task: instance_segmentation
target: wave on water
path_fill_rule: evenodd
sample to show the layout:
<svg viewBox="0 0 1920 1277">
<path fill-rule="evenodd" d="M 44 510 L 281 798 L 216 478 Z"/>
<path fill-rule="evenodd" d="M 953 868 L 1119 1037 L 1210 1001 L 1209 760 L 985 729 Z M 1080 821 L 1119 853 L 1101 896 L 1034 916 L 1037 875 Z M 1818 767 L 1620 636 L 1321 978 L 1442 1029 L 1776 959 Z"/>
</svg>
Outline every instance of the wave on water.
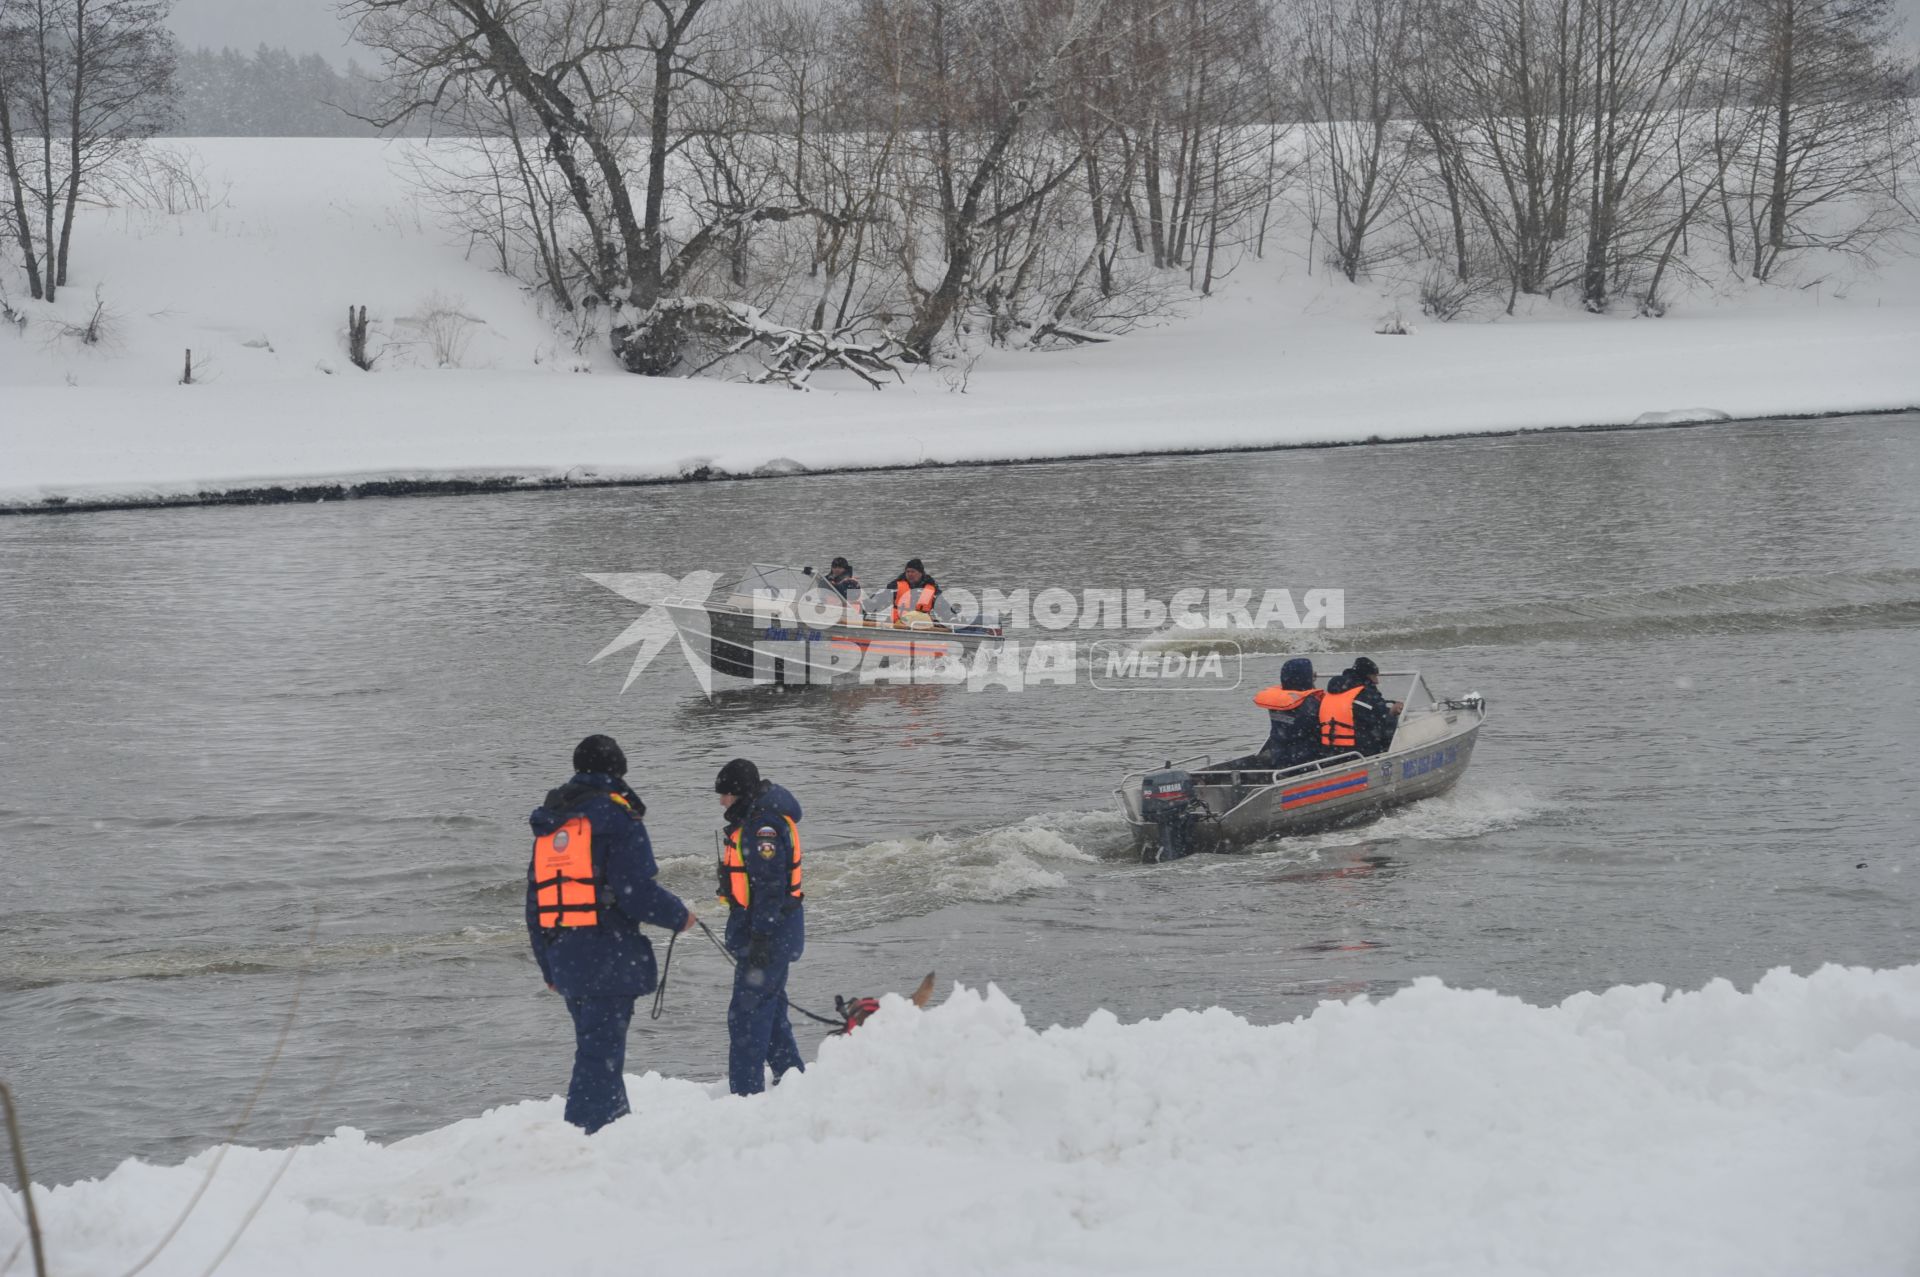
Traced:
<svg viewBox="0 0 1920 1277">
<path fill-rule="evenodd" d="M 1400 807 L 1371 822 L 1262 844 L 1255 851 L 1274 851 L 1311 858 L 1324 850 L 1395 841 L 1439 842 L 1469 839 L 1551 818 L 1566 808 L 1520 787 L 1482 788 L 1469 783 L 1448 793 Z"/>
<path fill-rule="evenodd" d="M 444 813 L 371 814 L 349 808 L 333 810 L 269 810 L 179 814 L 150 812 L 139 815 L 109 815 L 90 818 L 87 823 L 95 832 L 128 832 L 271 829 L 412 827 L 454 830 L 495 829 L 499 821 L 485 816 Z M 56 809 L 30 812 L 0 812 L 0 824 L 25 829 L 41 828 L 64 829 L 72 826 L 71 816 Z"/>
<path fill-rule="evenodd" d="M 1628 640 L 1840 629 L 1872 629 L 1920 625 L 1920 569 L 1904 569 L 1771 577 L 1468 608 L 1386 619 L 1333 630 L 1282 630 L 1174 629 L 1157 633 L 1143 643 L 1154 650 L 1203 651 L 1234 643 L 1247 652 L 1302 653 L 1382 649 L 1429 650 L 1605 640 Z"/>
<path fill-rule="evenodd" d="M 810 914 L 820 928 L 844 932 L 965 903 L 998 903 L 1032 892 L 1064 888 L 1070 869 L 1132 859 L 1130 830 L 1118 810 L 1075 810 L 1038 814 L 990 829 L 821 846 L 807 857 Z M 517 877 L 475 886 L 457 895 L 464 909 L 483 914 L 489 922 L 413 935 L 363 935 L 332 938 L 310 945 L 293 941 L 237 947 L 193 946 L 120 952 L 30 950 L 23 929 L 17 943 L 0 948 L 0 991 L 20 991 L 57 985 L 131 980 L 282 974 L 343 968 L 373 961 L 471 959 L 524 944 L 518 911 L 525 884 Z M 1557 806 L 1522 789 L 1469 787 L 1419 802 L 1364 825 L 1261 844 L 1252 851 L 1310 862 L 1326 851 L 1370 843 L 1466 839 L 1540 819 Z M 704 856 L 675 856 L 661 861 L 662 881 L 699 907 L 708 902 L 712 861 Z"/>
<path fill-rule="evenodd" d="M 71 984 L 102 983 L 126 980 L 158 980 L 230 975 L 264 975 L 324 971 L 398 959 L 470 958 L 480 951 L 525 943 L 524 931 L 517 925 L 498 927 L 466 926 L 428 934 L 355 936 L 313 944 L 273 944 L 225 948 L 208 946 L 112 953 L 86 952 L 0 952 L 0 991 L 13 992 Z"/>
<path fill-rule="evenodd" d="M 1127 842 L 1124 820 L 1117 812 L 1071 811 L 1034 815 L 1010 824 L 977 831 L 846 843 L 809 850 L 806 862 L 810 927 L 816 921 L 837 931 L 928 913 L 955 903 L 996 903 L 1033 891 L 1065 886 L 1064 866 L 1096 864 Z M 676 857 L 662 863 L 663 877 L 676 885 L 698 874 L 711 875 L 710 862 L 702 858 Z"/>
</svg>

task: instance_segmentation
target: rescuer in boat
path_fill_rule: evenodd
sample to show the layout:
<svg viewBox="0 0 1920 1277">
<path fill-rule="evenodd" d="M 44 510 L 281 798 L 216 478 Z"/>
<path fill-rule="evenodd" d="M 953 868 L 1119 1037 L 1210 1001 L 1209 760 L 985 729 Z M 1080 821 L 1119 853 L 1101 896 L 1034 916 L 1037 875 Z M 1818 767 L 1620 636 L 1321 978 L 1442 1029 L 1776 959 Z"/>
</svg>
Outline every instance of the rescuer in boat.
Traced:
<svg viewBox="0 0 1920 1277">
<path fill-rule="evenodd" d="M 892 621 L 898 626 L 904 619 L 911 623 L 922 618 L 912 615 L 917 613 L 930 620 L 940 588 L 936 580 L 926 573 L 922 561 L 917 557 L 908 561 L 900 574 L 885 587 L 892 595 Z"/>
<path fill-rule="evenodd" d="M 1356 751 L 1366 756 L 1386 752 L 1396 730 L 1403 703 L 1386 699 L 1378 689 L 1379 666 L 1370 658 L 1361 655 L 1348 669 L 1331 679 L 1319 705 L 1320 755 L 1327 756 Z"/>
<path fill-rule="evenodd" d="M 643 820 L 645 805 L 624 780 L 628 762 L 618 744 L 606 735 L 591 735 L 580 742 L 573 754 L 574 777 L 549 793 L 530 818 L 534 841 L 526 898 L 526 920 L 534 956 L 549 988 L 561 994 L 575 1027 L 576 1047 L 564 1118 L 590 1134 L 630 1111 L 624 1080 L 626 1038 L 636 1000 L 656 987 L 654 950 L 639 929 L 642 922 L 682 932 L 697 921 L 689 907 L 655 882 L 657 868 Z"/>
<path fill-rule="evenodd" d="M 844 556 L 836 556 L 832 561 L 825 577 L 817 578 L 825 588 L 838 595 L 841 599 L 851 601 L 858 599 L 860 588 L 860 582 L 854 574 L 852 566 Z"/>
<path fill-rule="evenodd" d="M 1296 656 L 1283 664 L 1278 686 L 1265 688 L 1255 696 L 1255 704 L 1269 711 L 1271 727 L 1269 737 L 1257 756 L 1263 766 L 1281 770 L 1308 762 L 1319 756 L 1320 739 L 1319 704 L 1323 694 L 1315 685 L 1315 675 L 1310 659 Z"/>
<path fill-rule="evenodd" d="M 714 788 L 725 807 L 726 829 L 719 868 L 719 896 L 729 907 L 724 944 L 736 963 L 732 997 L 728 1010 L 730 1091 L 737 1096 L 763 1092 L 766 1068 L 771 1065 L 777 1080 L 791 1069 L 805 1069 L 789 1019 L 785 992 L 790 965 L 802 955 L 805 940 L 801 843 L 797 826 L 803 812 L 788 789 L 763 779 L 752 761 L 734 758 L 719 771 Z"/>
</svg>

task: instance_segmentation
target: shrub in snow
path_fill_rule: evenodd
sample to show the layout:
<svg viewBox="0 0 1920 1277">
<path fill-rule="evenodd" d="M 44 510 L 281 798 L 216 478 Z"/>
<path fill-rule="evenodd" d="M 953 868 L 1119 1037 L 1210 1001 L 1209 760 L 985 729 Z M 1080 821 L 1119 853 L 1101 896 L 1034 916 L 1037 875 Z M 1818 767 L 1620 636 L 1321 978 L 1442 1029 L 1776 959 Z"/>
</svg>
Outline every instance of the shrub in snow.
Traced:
<svg viewBox="0 0 1920 1277">
<path fill-rule="evenodd" d="M 118 346 L 122 322 L 119 313 L 104 300 L 103 290 L 97 286 L 93 305 L 79 321 L 59 321 L 54 332 L 57 338 L 70 340 L 87 347 Z"/>
<path fill-rule="evenodd" d="M 350 361 L 364 371 L 372 371 L 376 356 L 369 355 L 367 348 L 368 317 L 366 307 L 362 304 L 356 313 L 353 307 L 349 306 L 348 340 Z M 332 372 L 329 367 L 325 371 Z"/>
<path fill-rule="evenodd" d="M 1463 279 L 1457 271 L 1435 266 L 1428 271 L 1419 284 L 1419 301 L 1422 314 L 1443 323 L 1452 321 L 1468 311 L 1483 299 L 1497 293 L 1498 285 L 1493 281 L 1472 276 Z"/>
<path fill-rule="evenodd" d="M 440 368 L 461 367 L 471 341 L 473 328 L 484 322 L 464 313 L 462 300 L 435 293 L 428 298 L 421 315 L 400 321 L 417 329 L 435 366 Z"/>
</svg>

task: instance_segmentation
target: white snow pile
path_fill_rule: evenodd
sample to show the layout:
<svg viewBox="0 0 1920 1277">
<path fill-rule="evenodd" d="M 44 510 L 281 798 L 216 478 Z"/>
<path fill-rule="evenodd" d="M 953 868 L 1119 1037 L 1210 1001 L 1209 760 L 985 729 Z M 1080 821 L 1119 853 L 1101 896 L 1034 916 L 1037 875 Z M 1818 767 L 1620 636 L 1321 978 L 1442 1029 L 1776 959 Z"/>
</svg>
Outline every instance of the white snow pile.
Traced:
<svg viewBox="0 0 1920 1277">
<path fill-rule="evenodd" d="M 1893 1276 L 1920 1269 L 1920 965 L 1885 971 L 1829 967 L 1805 977 L 1776 969 L 1745 994 L 1722 980 L 1693 993 L 1624 986 L 1543 1008 L 1426 979 L 1379 1002 L 1328 1003 L 1296 1022 L 1261 1028 L 1219 1009 L 1127 1025 L 1102 1012 L 1080 1027 L 1036 1032 L 1000 991 L 960 992 L 924 1014 L 895 997 L 853 1038 L 826 1041 L 810 1071 L 751 1101 L 653 1074 L 629 1080 L 636 1114 L 590 1139 L 562 1124 L 558 1099 L 522 1104 L 382 1148 L 349 1128 L 296 1153 L 230 1149 L 203 1198 L 148 1274 L 202 1274 L 263 1200 L 220 1271 L 233 1274 L 964 1273 L 1616 1274 Z M 169 1229 L 205 1179 L 210 1152 L 179 1168 L 127 1162 L 106 1178 L 40 1194 L 54 1272 L 123 1274 Z M 0 1212 L 0 1256 L 19 1238 L 16 1210 Z"/>
<path fill-rule="evenodd" d="M 1630 424 L 1637 426 L 1649 426 L 1698 424 L 1732 420 L 1731 415 L 1718 409 L 1704 408 L 1684 408 L 1643 413 Z"/>
</svg>

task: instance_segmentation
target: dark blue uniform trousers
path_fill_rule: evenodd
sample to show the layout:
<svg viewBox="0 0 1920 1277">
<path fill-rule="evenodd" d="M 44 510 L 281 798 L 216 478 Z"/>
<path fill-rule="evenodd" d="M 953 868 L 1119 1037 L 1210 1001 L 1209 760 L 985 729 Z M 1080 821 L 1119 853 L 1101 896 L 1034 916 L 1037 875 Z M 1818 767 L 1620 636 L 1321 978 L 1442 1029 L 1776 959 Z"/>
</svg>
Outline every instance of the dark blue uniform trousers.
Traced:
<svg viewBox="0 0 1920 1277">
<path fill-rule="evenodd" d="M 805 1069 L 789 1018 L 785 992 L 791 962 L 776 958 L 765 968 L 750 969 L 743 959 L 736 965 L 732 998 L 728 1010 L 730 1091 L 736 1095 L 757 1094 L 765 1090 L 765 1069 L 770 1064 L 777 1079 L 791 1069 Z"/>
<path fill-rule="evenodd" d="M 564 1115 L 566 1121 L 590 1134 L 631 1111 L 623 1077 L 627 1034 L 637 998 L 633 995 L 566 997 L 566 1005 L 576 1028 L 576 1052 Z"/>
</svg>

